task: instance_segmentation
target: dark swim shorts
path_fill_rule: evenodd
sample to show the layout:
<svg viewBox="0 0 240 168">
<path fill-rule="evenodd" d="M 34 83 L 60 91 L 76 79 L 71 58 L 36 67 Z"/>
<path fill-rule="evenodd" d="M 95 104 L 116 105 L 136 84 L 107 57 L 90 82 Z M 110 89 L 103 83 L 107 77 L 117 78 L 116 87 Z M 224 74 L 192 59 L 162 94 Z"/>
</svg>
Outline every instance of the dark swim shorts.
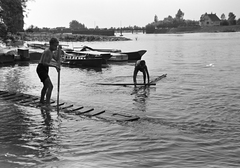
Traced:
<svg viewBox="0 0 240 168">
<path fill-rule="evenodd" d="M 48 76 L 49 68 L 48 66 L 43 64 L 39 63 L 37 67 L 37 70 L 36 70 L 39 77 L 42 83 L 43 82 L 50 76 Z"/>
</svg>

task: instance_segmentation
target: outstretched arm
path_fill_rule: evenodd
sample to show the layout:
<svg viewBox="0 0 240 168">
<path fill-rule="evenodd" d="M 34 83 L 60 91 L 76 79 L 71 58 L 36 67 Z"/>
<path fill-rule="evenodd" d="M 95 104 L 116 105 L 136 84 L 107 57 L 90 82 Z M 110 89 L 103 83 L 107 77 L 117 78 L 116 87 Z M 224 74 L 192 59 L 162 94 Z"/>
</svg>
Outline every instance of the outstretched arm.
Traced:
<svg viewBox="0 0 240 168">
<path fill-rule="evenodd" d="M 149 78 L 149 74 L 147 66 L 146 65 L 145 70 L 147 75 L 148 83 L 148 85 L 150 81 Z"/>
<path fill-rule="evenodd" d="M 138 71 L 135 67 L 133 77 L 133 81 L 135 85 L 136 88 L 136 79 Z"/>
</svg>

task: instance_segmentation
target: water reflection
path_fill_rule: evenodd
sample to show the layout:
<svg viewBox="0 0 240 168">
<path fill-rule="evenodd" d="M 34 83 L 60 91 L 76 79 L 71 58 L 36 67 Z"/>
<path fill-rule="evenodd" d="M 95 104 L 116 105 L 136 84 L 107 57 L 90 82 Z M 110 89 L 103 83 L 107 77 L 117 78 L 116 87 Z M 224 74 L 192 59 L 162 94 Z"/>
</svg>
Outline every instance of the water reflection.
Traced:
<svg viewBox="0 0 240 168">
<path fill-rule="evenodd" d="M 51 117 L 50 111 L 42 109 L 41 110 L 41 114 L 44 121 L 44 125 L 45 124 L 48 131 L 51 130 L 52 122 L 53 121 Z"/>
<path fill-rule="evenodd" d="M 134 100 L 133 98 L 134 103 L 133 103 L 135 106 L 137 111 L 146 112 L 146 99 L 149 97 L 150 93 L 150 89 L 151 88 L 147 87 L 142 88 L 144 89 L 138 90 L 138 88 L 134 88 L 133 93 L 135 93 Z"/>
<path fill-rule="evenodd" d="M 14 68 L 8 70 L 4 75 L 5 79 L 4 86 L 5 84 L 4 88 L 9 91 L 16 92 L 23 92 L 27 90 L 29 86 L 25 84 L 23 80 L 27 78 L 26 77 L 21 68 L 16 68 L 12 67 Z"/>
<path fill-rule="evenodd" d="M 64 67 L 73 68 L 77 68 L 85 70 L 90 71 L 102 72 L 102 67 L 87 67 L 75 65 L 63 65 L 65 64 L 61 65 Z"/>
</svg>

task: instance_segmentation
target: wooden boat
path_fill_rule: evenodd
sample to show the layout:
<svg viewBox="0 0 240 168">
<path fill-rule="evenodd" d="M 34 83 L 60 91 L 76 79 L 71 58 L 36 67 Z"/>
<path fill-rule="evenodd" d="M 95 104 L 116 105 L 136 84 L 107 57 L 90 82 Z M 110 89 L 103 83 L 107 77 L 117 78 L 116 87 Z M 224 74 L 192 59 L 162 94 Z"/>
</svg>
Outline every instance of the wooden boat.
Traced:
<svg viewBox="0 0 240 168">
<path fill-rule="evenodd" d="M 15 61 L 15 57 L 17 54 L 16 49 L 14 48 L 0 48 L 0 63 L 13 63 Z"/>
<path fill-rule="evenodd" d="M 62 64 L 75 65 L 86 67 L 102 67 L 102 63 L 103 59 L 102 58 L 98 58 L 90 57 L 87 55 L 82 55 L 76 56 L 78 55 L 72 55 L 68 54 L 63 56 L 63 60 L 61 62 Z"/>
<path fill-rule="evenodd" d="M 63 51 L 67 54 L 69 54 L 73 56 L 82 56 L 93 59 L 95 58 L 102 59 L 102 64 L 107 64 L 108 60 L 112 57 L 110 53 L 106 52 L 90 51 L 85 51 L 69 50 L 70 49 Z"/>
<path fill-rule="evenodd" d="M 121 62 L 128 61 L 128 55 L 127 54 L 117 53 L 109 53 L 112 55 L 110 59 L 107 61 L 114 62 Z"/>
<path fill-rule="evenodd" d="M 128 56 L 128 60 L 141 60 L 142 56 L 148 51 L 144 50 L 138 50 L 140 51 L 126 52 L 120 52 L 123 54 L 127 54 Z"/>
<path fill-rule="evenodd" d="M 94 51 L 105 52 L 109 52 L 113 57 L 114 55 L 114 53 L 122 54 L 126 54 L 128 56 L 128 60 L 140 60 L 145 53 L 147 52 L 146 50 L 142 50 L 130 52 L 122 52 L 121 50 L 115 49 L 94 49 L 90 47 L 86 46 L 85 45 L 82 49 L 82 51 L 88 51 L 86 50 Z M 115 59 L 115 62 L 116 61 L 118 60 L 123 61 L 120 59 Z M 111 60 L 113 61 L 114 59 L 112 59 L 114 58 L 110 59 Z M 122 58 L 122 55 L 118 55 L 121 56 Z M 116 54 L 115 57 L 117 56 Z"/>
</svg>

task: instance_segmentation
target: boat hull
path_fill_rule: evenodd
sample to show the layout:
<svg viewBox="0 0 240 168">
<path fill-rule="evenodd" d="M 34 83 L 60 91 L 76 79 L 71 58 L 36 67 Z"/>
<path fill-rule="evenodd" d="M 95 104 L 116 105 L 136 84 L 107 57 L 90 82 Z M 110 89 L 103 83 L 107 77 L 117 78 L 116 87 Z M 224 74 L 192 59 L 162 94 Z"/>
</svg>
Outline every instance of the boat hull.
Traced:
<svg viewBox="0 0 240 168">
<path fill-rule="evenodd" d="M 121 62 L 128 61 L 128 55 L 127 54 L 115 53 L 111 53 L 111 58 L 107 61 L 112 62 Z"/>
<path fill-rule="evenodd" d="M 16 56 L 12 55 L 0 54 L 0 63 L 12 63 L 16 60 L 15 59 L 14 57 Z"/>
<path fill-rule="evenodd" d="M 89 67 L 102 67 L 102 58 L 91 58 L 79 57 L 76 57 L 72 58 L 65 58 L 63 62 L 62 60 L 62 64 L 74 65 L 78 66 Z"/>
<path fill-rule="evenodd" d="M 140 51 L 130 52 L 120 52 L 123 54 L 127 54 L 128 56 L 128 60 L 141 60 L 142 56 L 148 51 L 144 50 L 138 50 Z"/>
</svg>

